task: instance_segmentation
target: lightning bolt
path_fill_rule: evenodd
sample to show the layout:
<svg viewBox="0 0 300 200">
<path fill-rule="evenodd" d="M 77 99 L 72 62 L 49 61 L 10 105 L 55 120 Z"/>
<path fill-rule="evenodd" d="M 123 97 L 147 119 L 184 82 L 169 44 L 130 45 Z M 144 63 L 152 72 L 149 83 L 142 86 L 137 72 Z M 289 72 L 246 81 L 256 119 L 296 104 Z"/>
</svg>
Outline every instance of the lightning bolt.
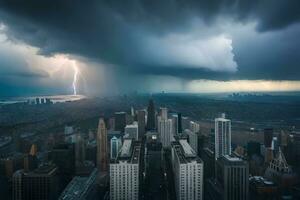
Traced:
<svg viewBox="0 0 300 200">
<path fill-rule="evenodd" d="M 74 76 L 73 74 L 73 84 L 72 82 L 73 90 L 73 95 L 77 95 L 77 79 L 79 71 L 78 67 L 77 66 L 75 60 L 73 63 Z"/>
</svg>

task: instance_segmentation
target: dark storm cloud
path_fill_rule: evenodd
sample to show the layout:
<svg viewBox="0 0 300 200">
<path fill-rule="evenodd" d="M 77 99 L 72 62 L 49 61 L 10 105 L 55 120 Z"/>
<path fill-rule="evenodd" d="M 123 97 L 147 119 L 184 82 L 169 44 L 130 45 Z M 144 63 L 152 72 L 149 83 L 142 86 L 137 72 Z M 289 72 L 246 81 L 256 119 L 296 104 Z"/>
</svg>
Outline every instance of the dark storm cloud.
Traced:
<svg viewBox="0 0 300 200">
<path fill-rule="evenodd" d="M 159 62 L 152 64 L 144 64 L 148 54 L 144 49 L 144 41 L 145 35 L 162 35 L 174 32 L 185 32 L 188 28 L 191 19 L 200 18 L 209 26 L 213 26 L 217 17 L 223 16 L 232 18 L 236 21 L 246 23 L 252 20 L 257 22 L 256 30 L 262 33 L 283 30 L 299 21 L 300 1 L 294 0 L 284 0 L 274 1 L 270 0 L 236 1 L 225 0 L 221 1 L 215 0 L 131 0 L 120 1 L 108 0 L 86 2 L 70 0 L 50 0 L 46 1 L 34 0 L 0 0 L 0 20 L 7 26 L 6 33 L 10 40 L 18 40 L 40 48 L 40 54 L 51 55 L 57 53 L 67 53 L 81 56 L 107 63 L 115 64 L 119 70 L 128 70 L 134 73 L 177 76 L 189 79 L 214 79 L 218 80 L 241 79 L 274 79 L 299 80 L 300 73 L 297 69 L 300 62 L 299 55 L 296 51 L 290 52 L 290 48 L 294 48 L 299 44 L 291 42 L 275 44 L 274 51 L 272 45 L 268 44 L 263 45 L 256 51 L 257 47 L 253 45 L 253 41 L 245 44 L 233 41 L 235 58 L 239 66 L 238 73 L 229 73 L 215 72 L 208 69 L 202 69 L 178 66 L 162 67 Z"/>
</svg>

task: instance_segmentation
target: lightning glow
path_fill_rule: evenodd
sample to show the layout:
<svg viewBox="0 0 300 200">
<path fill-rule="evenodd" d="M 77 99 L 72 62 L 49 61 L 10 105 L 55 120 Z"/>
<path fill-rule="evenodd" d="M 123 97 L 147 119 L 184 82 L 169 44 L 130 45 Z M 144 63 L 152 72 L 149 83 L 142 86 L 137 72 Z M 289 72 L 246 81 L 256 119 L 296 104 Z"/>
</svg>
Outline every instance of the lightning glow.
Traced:
<svg viewBox="0 0 300 200">
<path fill-rule="evenodd" d="M 74 69 L 73 82 L 72 84 L 73 88 L 73 95 L 77 95 L 77 79 L 79 71 L 75 61 L 73 61 L 73 71 Z"/>
</svg>

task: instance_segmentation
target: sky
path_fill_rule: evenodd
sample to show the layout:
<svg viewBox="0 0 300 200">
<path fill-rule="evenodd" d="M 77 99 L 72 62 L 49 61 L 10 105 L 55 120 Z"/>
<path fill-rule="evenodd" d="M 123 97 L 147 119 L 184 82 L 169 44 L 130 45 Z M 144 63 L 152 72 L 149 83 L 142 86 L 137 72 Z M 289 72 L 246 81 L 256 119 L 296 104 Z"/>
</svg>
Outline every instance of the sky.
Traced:
<svg viewBox="0 0 300 200">
<path fill-rule="evenodd" d="M 70 0 L 0 0 L 0 96 L 67 94 L 106 95 L 135 92 L 189 92 L 198 93 L 205 92 L 300 91 L 300 0 L 254 0 L 250 1 L 242 0 L 125 0 L 121 2 L 116 0 L 92 0 L 88 1 Z"/>
</svg>

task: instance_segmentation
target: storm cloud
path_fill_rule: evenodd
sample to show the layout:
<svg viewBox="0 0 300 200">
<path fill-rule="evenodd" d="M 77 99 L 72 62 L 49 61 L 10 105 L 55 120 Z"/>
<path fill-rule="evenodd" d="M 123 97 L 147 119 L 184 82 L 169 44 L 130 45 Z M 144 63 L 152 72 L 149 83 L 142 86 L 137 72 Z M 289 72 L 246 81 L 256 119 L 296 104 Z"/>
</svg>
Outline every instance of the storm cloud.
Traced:
<svg viewBox="0 0 300 200">
<path fill-rule="evenodd" d="M 277 1 L 267 0 L 240 1 L 236 0 L 209 1 L 203 0 L 126 0 L 121 2 L 114 0 L 90 1 L 86 2 L 70 0 L 47 0 L 43 1 L 35 0 L 20 1 L 16 0 L 0 0 L 0 21 L 4 26 L 3 31 L 10 41 L 27 44 L 39 48 L 38 53 L 47 56 L 58 54 L 66 54 L 103 64 L 121 73 L 125 72 L 138 75 L 174 76 L 187 80 L 201 79 L 218 80 L 236 80 L 240 79 L 255 80 L 299 80 L 300 74 L 299 66 L 300 62 L 299 47 L 300 23 L 300 2 L 296 0 L 281 0 Z"/>
</svg>

